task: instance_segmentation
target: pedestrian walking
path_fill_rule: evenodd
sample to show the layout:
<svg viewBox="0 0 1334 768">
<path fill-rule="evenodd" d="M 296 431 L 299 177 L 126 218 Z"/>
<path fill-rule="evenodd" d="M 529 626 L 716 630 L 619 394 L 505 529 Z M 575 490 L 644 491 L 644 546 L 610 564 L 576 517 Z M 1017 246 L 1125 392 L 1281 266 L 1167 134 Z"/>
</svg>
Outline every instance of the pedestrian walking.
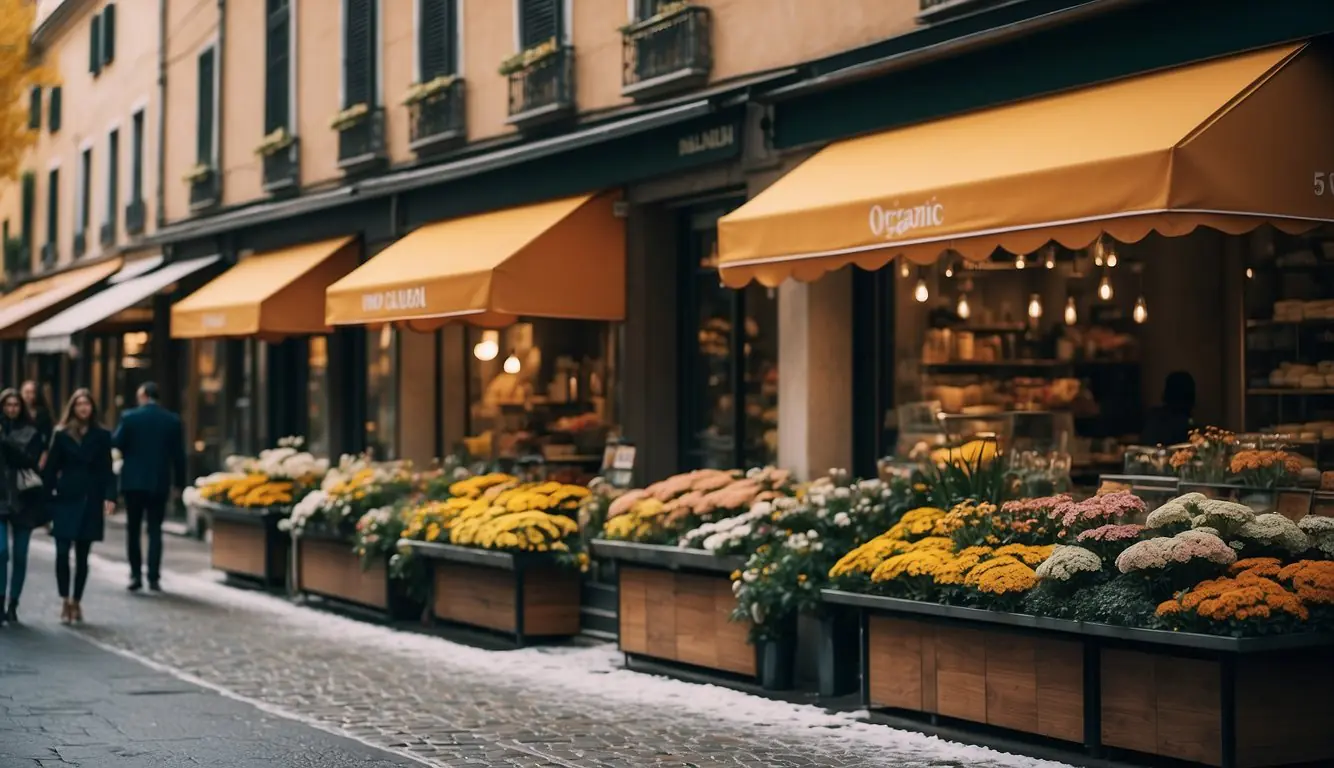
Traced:
<svg viewBox="0 0 1334 768">
<path fill-rule="evenodd" d="M 104 535 L 104 518 L 115 510 L 117 492 L 112 463 L 112 440 L 110 432 L 100 425 L 96 403 L 87 389 L 79 389 L 71 397 L 53 436 L 45 467 L 45 480 L 55 490 L 52 505 L 52 534 L 56 541 L 56 572 L 58 589 L 62 602 L 61 623 L 83 622 L 81 603 L 88 576 L 88 558 L 93 543 L 102 540 Z M 73 586 L 71 590 L 70 550 L 75 554 Z"/>
<path fill-rule="evenodd" d="M 0 602 L 0 625 L 18 622 L 17 611 L 26 576 L 29 545 L 33 528 L 46 524 L 43 484 L 39 469 L 45 447 L 17 391 L 11 388 L 0 392 Z"/>
<path fill-rule="evenodd" d="M 44 449 L 49 445 L 55 426 L 51 410 L 37 382 L 33 380 L 27 380 L 22 383 L 19 392 L 24 408 L 28 415 L 31 423 L 36 429 Z"/>
<path fill-rule="evenodd" d="M 168 501 L 173 491 L 185 488 L 186 461 L 182 426 L 179 417 L 158 404 L 159 389 L 154 382 L 142 384 L 137 393 L 138 407 L 125 413 L 113 437 L 113 444 L 121 453 L 120 483 L 127 510 L 127 557 L 130 568 L 130 591 L 142 590 L 142 533 L 146 523 L 148 540 L 147 576 L 150 590 L 160 591 L 162 544 L 162 526 Z"/>
</svg>

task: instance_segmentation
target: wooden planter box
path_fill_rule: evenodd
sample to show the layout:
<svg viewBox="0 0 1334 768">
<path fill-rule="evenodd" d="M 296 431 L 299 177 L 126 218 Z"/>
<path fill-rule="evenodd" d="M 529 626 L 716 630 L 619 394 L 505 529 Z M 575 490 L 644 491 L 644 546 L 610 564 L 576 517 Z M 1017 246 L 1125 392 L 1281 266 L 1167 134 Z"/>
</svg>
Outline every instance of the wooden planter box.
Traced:
<svg viewBox="0 0 1334 768">
<path fill-rule="evenodd" d="M 736 605 L 729 573 L 744 566 L 744 557 L 719 557 L 703 551 L 616 541 L 595 541 L 592 550 L 597 557 L 616 561 L 619 578 L 619 648 L 628 655 L 682 664 L 756 679 L 759 671 L 756 648 L 748 642 L 749 623 L 729 620 Z"/>
<path fill-rule="evenodd" d="M 207 517 L 211 538 L 211 566 L 231 577 L 256 583 L 269 588 L 286 589 L 288 582 L 288 558 L 291 542 L 288 534 L 278 529 L 276 524 L 288 514 L 288 509 L 241 509 L 203 502 L 196 506 Z"/>
<path fill-rule="evenodd" d="M 361 559 L 354 551 L 351 540 L 330 532 L 307 530 L 294 539 L 296 552 L 294 587 L 297 592 L 333 600 L 380 613 L 387 620 L 411 619 L 420 616 L 423 606 L 410 600 L 402 584 L 389 578 L 388 562 L 378 562 L 364 569 Z"/>
<path fill-rule="evenodd" d="M 1055 740 L 1098 757 L 1105 752 L 1176 759 L 1222 768 L 1257 768 L 1304 764 L 1334 764 L 1334 733 L 1326 725 L 1334 715 L 1334 698 L 1328 694 L 1334 681 L 1334 637 L 1310 634 L 1243 639 L 1082 623 L 825 590 L 825 601 L 858 608 L 861 618 L 862 700 L 866 706 L 972 722 Z"/>
<path fill-rule="evenodd" d="M 514 553 L 443 544 L 401 540 L 400 546 L 407 545 L 429 564 L 430 593 L 429 602 L 433 617 L 440 620 L 490 630 L 512 636 L 516 645 L 522 647 L 531 639 L 569 637 L 580 633 L 580 575 L 578 570 L 562 566 L 551 555 L 543 553 Z"/>
</svg>

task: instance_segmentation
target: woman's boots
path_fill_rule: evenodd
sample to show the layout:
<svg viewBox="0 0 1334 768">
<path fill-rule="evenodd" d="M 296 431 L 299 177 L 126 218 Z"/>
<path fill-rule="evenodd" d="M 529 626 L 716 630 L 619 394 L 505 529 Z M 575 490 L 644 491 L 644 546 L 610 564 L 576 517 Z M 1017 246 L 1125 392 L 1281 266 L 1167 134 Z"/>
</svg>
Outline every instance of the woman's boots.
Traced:
<svg viewBox="0 0 1334 768">
<path fill-rule="evenodd" d="M 67 625 L 72 622 L 73 618 L 72 602 L 68 600 L 62 601 L 62 606 L 60 619 L 61 623 Z"/>
</svg>

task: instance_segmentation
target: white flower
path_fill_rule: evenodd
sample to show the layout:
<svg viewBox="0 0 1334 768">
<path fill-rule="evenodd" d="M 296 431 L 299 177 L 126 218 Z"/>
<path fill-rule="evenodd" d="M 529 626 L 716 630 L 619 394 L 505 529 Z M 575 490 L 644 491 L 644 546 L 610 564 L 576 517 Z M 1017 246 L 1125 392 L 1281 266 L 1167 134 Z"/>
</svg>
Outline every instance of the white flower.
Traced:
<svg viewBox="0 0 1334 768">
<path fill-rule="evenodd" d="M 752 603 L 751 608 L 751 616 L 755 624 L 759 625 L 764 623 L 765 615 L 763 607 L 760 603 Z"/>
<path fill-rule="evenodd" d="M 827 497 L 822 494 L 813 494 L 809 497 L 809 501 L 812 506 L 819 507 L 824 507 L 827 503 Z"/>
<path fill-rule="evenodd" d="M 754 570 L 746 570 L 742 575 L 742 580 L 747 584 L 755 582 L 758 577 L 758 573 Z"/>
<path fill-rule="evenodd" d="M 819 533 L 815 530 L 809 530 L 806 535 L 808 539 L 814 540 L 819 538 Z"/>
<path fill-rule="evenodd" d="M 739 580 L 732 583 L 732 589 L 734 596 L 739 597 L 744 586 L 742 581 Z"/>
<path fill-rule="evenodd" d="M 1102 562 L 1096 553 L 1082 547 L 1065 545 L 1058 545 L 1054 549 L 1050 557 L 1037 567 L 1036 574 L 1039 579 L 1065 582 L 1080 573 L 1095 573 L 1102 570 Z"/>
<path fill-rule="evenodd" d="M 792 497 L 780 497 L 772 503 L 781 511 L 790 511 L 796 509 L 799 505 L 798 500 Z"/>
<path fill-rule="evenodd" d="M 1280 514 L 1269 513 L 1257 516 L 1251 521 L 1241 526 L 1237 535 L 1261 544 L 1282 548 L 1291 554 L 1298 554 L 1309 549 L 1312 544 L 1310 538 L 1296 524 Z"/>
<path fill-rule="evenodd" d="M 760 517 L 766 517 L 773 513 L 773 505 L 767 501 L 759 501 L 752 506 L 750 511 L 751 513 Z"/>
<path fill-rule="evenodd" d="M 1146 520 L 1146 528 L 1157 529 L 1173 525 L 1187 525 L 1191 523 L 1192 516 L 1183 503 L 1176 499 L 1167 502 L 1149 514 Z"/>
<path fill-rule="evenodd" d="M 833 494 L 836 499 L 845 499 L 850 498 L 851 492 L 847 487 L 839 487 L 834 489 Z"/>
<path fill-rule="evenodd" d="M 845 512 L 839 512 L 834 517 L 833 524 L 838 527 L 847 527 L 851 525 L 852 521 L 849 515 Z"/>
</svg>

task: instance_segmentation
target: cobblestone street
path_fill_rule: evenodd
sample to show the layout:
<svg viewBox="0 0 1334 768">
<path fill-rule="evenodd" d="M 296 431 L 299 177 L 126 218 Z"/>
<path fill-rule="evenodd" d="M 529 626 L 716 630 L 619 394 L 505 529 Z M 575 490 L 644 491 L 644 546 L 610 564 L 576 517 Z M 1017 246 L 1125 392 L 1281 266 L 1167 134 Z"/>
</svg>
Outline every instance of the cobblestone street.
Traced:
<svg viewBox="0 0 1334 768">
<path fill-rule="evenodd" d="M 444 766 L 559 766 L 584 768 L 622 766 L 751 766 L 758 768 L 813 766 L 895 766 L 901 768 L 997 768 L 1056 764 L 960 745 L 724 689 L 685 683 L 623 670 L 613 646 L 570 646 L 501 652 L 479 650 L 432 637 L 370 625 L 218 584 L 213 574 L 167 574 L 165 595 L 137 596 L 125 592 L 123 566 L 96 557 L 84 608 L 89 622 L 79 632 L 102 646 L 125 652 L 183 677 L 328 730 Z M 49 540 L 35 539 L 23 614 L 32 631 L 53 631 L 58 610 Z M 197 543 L 169 539 L 177 569 L 204 562 Z M 113 539 L 97 550 L 116 557 L 120 544 Z"/>
</svg>

